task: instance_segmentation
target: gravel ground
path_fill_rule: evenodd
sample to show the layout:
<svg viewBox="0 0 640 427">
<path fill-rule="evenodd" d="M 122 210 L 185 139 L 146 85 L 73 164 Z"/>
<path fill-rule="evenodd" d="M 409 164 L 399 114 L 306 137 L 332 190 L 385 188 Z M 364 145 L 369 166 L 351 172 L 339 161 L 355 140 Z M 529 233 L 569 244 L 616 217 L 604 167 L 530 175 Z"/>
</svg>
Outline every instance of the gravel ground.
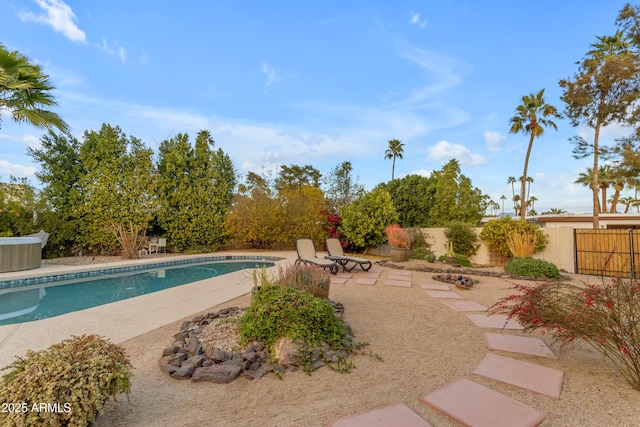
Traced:
<svg viewBox="0 0 640 427">
<path fill-rule="evenodd" d="M 553 359 L 497 352 L 501 355 L 561 370 L 565 373 L 561 399 L 555 399 L 516 388 L 474 375 L 472 371 L 488 352 L 482 330 L 474 326 L 465 317 L 426 295 L 419 284 L 430 282 L 432 273 L 413 272 L 413 288 L 401 288 L 383 285 L 380 279 L 375 287 L 350 283 L 331 286 L 330 298 L 345 305 L 344 319 L 353 327 L 356 340 L 369 343 L 364 354 L 352 358 L 356 368 L 348 375 L 323 368 L 309 376 L 303 372 L 286 373 L 281 381 L 271 374 L 253 382 L 243 377 L 227 385 L 174 380 L 160 370 L 157 363 L 163 348 L 170 344 L 182 321 L 170 324 L 124 343 L 134 367 L 134 376 L 129 401 L 123 396 L 115 403 L 109 401 L 95 426 L 273 426 L 323 426 L 326 422 L 381 407 L 402 402 L 437 427 L 459 426 L 454 421 L 418 401 L 418 397 L 461 378 L 468 378 L 547 413 L 548 417 L 540 426 L 598 426 L 619 427 L 640 425 L 640 394 L 622 379 L 610 362 L 584 344 L 564 354 L 544 336 L 513 331 L 503 333 L 538 337 L 549 343 L 558 357 Z M 481 281 L 470 291 L 454 290 L 466 299 L 488 306 L 509 292 L 510 283 L 501 278 L 475 276 Z M 247 307 L 251 296 L 246 295 L 211 309 L 207 313 L 227 307 Z M 393 270 L 385 267 L 382 278 Z"/>
</svg>

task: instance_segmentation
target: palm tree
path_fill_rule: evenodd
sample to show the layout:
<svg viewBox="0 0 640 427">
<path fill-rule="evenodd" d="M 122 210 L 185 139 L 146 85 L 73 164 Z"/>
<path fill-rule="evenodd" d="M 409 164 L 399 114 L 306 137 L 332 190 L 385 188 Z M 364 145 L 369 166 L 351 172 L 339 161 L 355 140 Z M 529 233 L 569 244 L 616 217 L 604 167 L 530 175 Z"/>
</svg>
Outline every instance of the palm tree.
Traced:
<svg viewBox="0 0 640 427">
<path fill-rule="evenodd" d="M 521 192 L 520 199 L 525 201 L 525 194 L 528 165 L 534 138 L 541 136 L 544 132 L 546 126 L 551 127 L 557 130 L 557 125 L 552 120 L 545 117 L 557 118 L 561 117 L 554 106 L 546 103 L 544 99 L 544 88 L 536 94 L 532 93 L 522 97 L 522 104 L 516 107 L 516 114 L 510 120 L 510 133 L 520 133 L 529 134 L 530 136 L 527 152 L 525 158 L 523 174 L 521 181 Z M 520 216 L 523 221 L 526 217 L 526 203 L 521 203 L 520 212 Z"/>
<path fill-rule="evenodd" d="M 385 159 L 393 159 L 392 168 L 392 180 L 394 179 L 395 163 L 396 157 L 402 159 L 403 157 L 403 148 L 404 144 L 399 140 L 393 139 L 388 141 L 389 145 L 388 149 L 385 152 Z"/>
<path fill-rule="evenodd" d="M 493 215 L 491 216 L 497 216 L 497 213 L 500 208 L 500 204 L 494 201 L 490 202 L 492 203 Z"/>
<path fill-rule="evenodd" d="M 552 208 L 547 211 L 543 212 L 543 214 L 562 214 L 566 213 L 566 210 L 559 208 Z"/>
<path fill-rule="evenodd" d="M 534 207 L 535 201 L 539 200 L 536 198 L 538 197 L 532 196 L 528 199 L 527 204 L 527 205 L 531 204 L 531 211 L 534 211 Z"/>
<path fill-rule="evenodd" d="M 38 127 L 48 129 L 55 127 L 65 133 L 69 131 L 68 125 L 56 114 L 46 108 L 58 105 L 55 99 L 49 92 L 54 88 L 50 83 L 47 75 L 42 74 L 41 66 L 30 64 L 27 58 L 16 51 L 9 51 L 0 43 L 0 111 L 5 110 L 9 111 L 13 120 L 19 123 L 26 122 Z"/>
<path fill-rule="evenodd" d="M 607 208 L 607 189 L 609 188 L 610 178 L 610 169 L 609 165 L 599 166 L 598 178 L 599 176 L 598 185 L 598 191 L 602 191 L 601 197 L 602 201 L 600 201 L 596 196 L 596 201 L 598 209 L 598 212 L 606 212 Z M 581 184 L 586 187 L 591 187 L 593 184 L 593 168 L 587 168 L 586 172 L 580 172 L 578 179 L 575 180 L 574 183 Z"/>
<path fill-rule="evenodd" d="M 515 177 L 513 176 L 509 176 L 507 182 L 509 184 L 511 184 L 512 188 L 512 200 L 515 196 L 515 190 L 514 185 L 516 181 Z"/>
<path fill-rule="evenodd" d="M 504 201 L 508 198 L 504 195 L 503 194 L 500 198 L 502 201 L 502 213 L 504 216 Z"/>
<path fill-rule="evenodd" d="M 624 214 L 626 214 L 629 212 L 630 208 L 636 199 L 630 196 L 628 196 L 619 199 L 619 202 L 625 205 L 625 209 Z"/>
</svg>

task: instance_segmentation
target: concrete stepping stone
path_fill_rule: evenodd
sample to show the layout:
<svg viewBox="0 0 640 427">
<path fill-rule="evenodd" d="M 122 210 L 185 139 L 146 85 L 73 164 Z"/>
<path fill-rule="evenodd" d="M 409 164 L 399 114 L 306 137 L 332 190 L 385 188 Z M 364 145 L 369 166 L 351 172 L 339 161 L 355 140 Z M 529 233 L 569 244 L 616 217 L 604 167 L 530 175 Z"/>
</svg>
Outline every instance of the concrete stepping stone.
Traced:
<svg viewBox="0 0 640 427">
<path fill-rule="evenodd" d="M 387 279 L 393 280 L 406 281 L 411 281 L 411 276 L 392 274 L 388 274 L 387 277 Z"/>
<path fill-rule="evenodd" d="M 554 358 L 556 357 L 552 351 L 545 342 L 537 338 L 500 334 L 485 332 L 485 340 L 489 349 L 493 350 L 532 355 L 542 357 Z"/>
<path fill-rule="evenodd" d="M 378 272 L 364 272 L 358 274 L 358 277 L 365 278 L 376 278 L 376 279 L 380 277 L 380 273 Z"/>
<path fill-rule="evenodd" d="M 367 271 L 370 273 L 381 273 L 383 270 L 383 268 L 375 266 L 374 266 Z"/>
<path fill-rule="evenodd" d="M 348 279 L 349 278 L 339 277 L 331 277 L 330 282 L 330 284 L 345 284 Z"/>
<path fill-rule="evenodd" d="M 352 416 L 326 423 L 326 427 L 395 427 L 399 426 L 406 427 L 433 427 L 429 423 L 403 403 L 398 404 L 373 410 L 365 413 Z"/>
<path fill-rule="evenodd" d="M 421 284 L 421 288 L 423 289 L 434 290 L 450 290 L 450 288 L 448 285 L 440 284 Z"/>
<path fill-rule="evenodd" d="M 452 291 L 451 291 L 426 290 L 425 293 L 430 296 L 434 298 L 453 299 L 462 299 L 462 296 Z"/>
<path fill-rule="evenodd" d="M 429 394 L 419 397 L 422 402 L 442 412 L 465 426 L 472 427 L 534 427 L 538 425 L 546 418 L 547 414 L 509 397 L 467 379 L 462 379 L 445 386 Z"/>
<path fill-rule="evenodd" d="M 338 272 L 337 274 L 332 277 L 346 278 L 348 279 L 353 277 L 353 274 L 349 273 L 342 272 Z"/>
<path fill-rule="evenodd" d="M 411 271 L 398 270 L 394 270 L 389 273 L 391 275 L 406 276 L 411 277 L 412 273 Z"/>
<path fill-rule="evenodd" d="M 477 326 L 481 328 L 500 329 L 521 330 L 525 328 L 516 321 L 512 319 L 508 319 L 506 315 L 497 315 L 475 314 L 464 314 L 470 320 Z"/>
<path fill-rule="evenodd" d="M 375 285 L 377 278 L 373 278 L 361 277 L 357 279 L 356 279 L 355 283 L 357 284 L 366 285 Z"/>
<path fill-rule="evenodd" d="M 563 382 L 564 372 L 544 366 L 517 360 L 493 354 L 487 354 L 485 357 L 473 371 L 474 374 L 538 393 L 558 399 L 559 400 Z"/>
<path fill-rule="evenodd" d="M 388 279 L 384 281 L 384 284 L 387 285 L 394 286 L 411 288 L 412 286 L 411 282 L 410 281 L 398 280 L 388 280 Z"/>
<path fill-rule="evenodd" d="M 488 308 L 482 305 L 472 301 L 468 301 L 442 301 L 440 302 L 459 312 L 485 311 L 487 311 Z"/>
</svg>

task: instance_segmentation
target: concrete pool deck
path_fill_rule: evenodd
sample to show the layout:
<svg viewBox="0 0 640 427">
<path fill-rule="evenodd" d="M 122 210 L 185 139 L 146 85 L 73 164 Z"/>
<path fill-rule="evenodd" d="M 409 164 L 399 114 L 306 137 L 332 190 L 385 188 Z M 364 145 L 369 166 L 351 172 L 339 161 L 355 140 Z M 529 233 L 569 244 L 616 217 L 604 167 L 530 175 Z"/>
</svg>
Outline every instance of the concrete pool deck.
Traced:
<svg viewBox="0 0 640 427">
<path fill-rule="evenodd" d="M 33 322 L 4 325 L 0 325 L 0 368 L 25 355 L 28 350 L 40 350 L 75 335 L 96 334 L 109 339 L 114 343 L 120 343 L 230 300 L 250 292 L 253 285 L 251 274 L 246 271 L 237 271 L 208 279 L 132 298 Z M 272 251 L 258 253 L 226 252 L 145 259 L 98 264 L 75 266 L 44 264 L 37 269 L 6 273 L 0 273 L 0 281 L 11 280 L 104 269 L 211 256 L 261 256 L 282 258 L 276 265 L 292 264 L 297 257 L 295 251 Z"/>
</svg>

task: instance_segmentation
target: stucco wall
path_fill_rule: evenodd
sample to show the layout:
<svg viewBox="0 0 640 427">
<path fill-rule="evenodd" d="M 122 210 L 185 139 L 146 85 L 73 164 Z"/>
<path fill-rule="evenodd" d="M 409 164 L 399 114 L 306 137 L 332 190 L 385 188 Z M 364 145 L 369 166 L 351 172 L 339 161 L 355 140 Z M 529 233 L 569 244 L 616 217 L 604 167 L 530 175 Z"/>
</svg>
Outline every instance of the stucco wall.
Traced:
<svg viewBox="0 0 640 427">
<path fill-rule="evenodd" d="M 574 272 L 574 248 L 573 229 L 568 227 L 557 228 L 541 229 L 548 239 L 547 247 L 541 252 L 534 255 L 534 258 L 544 259 L 555 264 L 558 268 L 563 269 L 569 272 Z M 431 251 L 438 257 L 446 254 L 447 248 L 446 244 L 447 240 L 444 234 L 446 228 L 423 228 L 419 230 L 424 234 L 426 240 L 431 246 Z M 479 240 L 480 246 L 477 253 L 470 258 L 471 262 L 476 264 L 491 265 L 489 251 L 483 241 Z M 384 245 L 382 247 L 371 249 L 370 253 L 374 255 L 389 256 L 388 246 Z M 474 230 L 478 235 L 483 228 L 474 228 Z"/>
</svg>

